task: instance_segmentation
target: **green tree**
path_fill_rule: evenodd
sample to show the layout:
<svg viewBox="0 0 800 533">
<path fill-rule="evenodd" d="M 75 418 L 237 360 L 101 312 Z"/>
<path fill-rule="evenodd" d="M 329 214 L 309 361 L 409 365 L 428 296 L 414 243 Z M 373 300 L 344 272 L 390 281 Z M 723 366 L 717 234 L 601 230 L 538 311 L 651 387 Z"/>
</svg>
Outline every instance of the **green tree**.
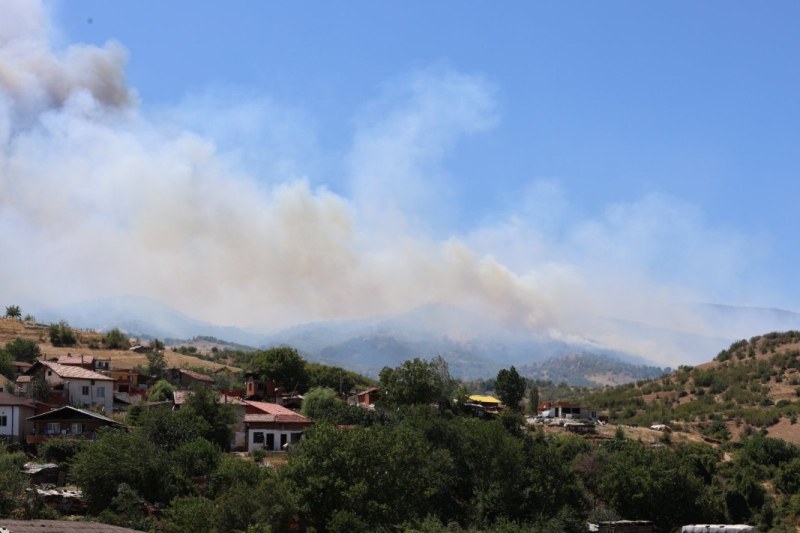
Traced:
<svg viewBox="0 0 800 533">
<path fill-rule="evenodd" d="M 169 508 L 164 513 L 166 531 L 170 533 L 194 533 L 200 531 L 215 533 L 219 531 L 216 526 L 218 518 L 217 505 L 212 501 L 204 497 L 195 496 L 186 498 L 177 498 L 172 501 Z"/>
<path fill-rule="evenodd" d="M 24 464 L 27 460 L 24 454 L 20 452 L 13 453 L 6 451 L 6 447 L 0 444 L 0 516 L 9 516 L 13 510 L 19 507 L 24 503 L 26 495 L 26 489 L 29 483 L 26 474 L 23 473 L 22 468 Z"/>
<path fill-rule="evenodd" d="M 31 384 L 31 398 L 38 401 L 47 402 L 53 389 L 46 380 L 43 372 L 39 372 L 33 377 Z"/>
<path fill-rule="evenodd" d="M 14 373 L 13 360 L 11 356 L 3 350 L 0 350 L 0 374 L 8 378 L 12 378 Z"/>
<path fill-rule="evenodd" d="M 130 344 L 128 336 L 124 334 L 119 328 L 113 328 L 103 335 L 102 341 L 106 348 L 112 350 L 125 350 L 129 348 Z"/>
<path fill-rule="evenodd" d="M 16 339 L 6 344 L 3 350 L 12 360 L 32 363 L 38 359 L 41 355 L 41 351 L 38 345 L 35 341 L 17 337 Z"/>
<path fill-rule="evenodd" d="M 418 358 L 406 361 L 396 368 L 384 367 L 379 374 L 382 393 L 382 401 L 390 405 L 424 405 L 437 403 L 441 406 L 450 404 L 455 387 L 455 381 L 450 375 L 447 363 L 440 355 L 430 361 Z"/>
<path fill-rule="evenodd" d="M 146 371 L 149 376 L 155 376 L 159 377 L 163 376 L 166 365 L 165 357 L 163 352 L 155 351 L 150 351 L 145 354 L 148 364 Z"/>
<path fill-rule="evenodd" d="M 510 408 L 515 410 L 518 409 L 520 403 L 524 395 L 526 387 L 526 380 L 520 376 L 514 366 L 511 366 L 510 369 L 504 369 L 500 370 L 496 378 L 496 392 L 503 403 Z"/>
<path fill-rule="evenodd" d="M 152 386 L 148 392 L 148 401 L 152 402 L 167 401 L 173 401 L 174 388 L 168 381 L 161 379 Z"/>
<path fill-rule="evenodd" d="M 6 317 L 19 319 L 22 315 L 20 307 L 16 305 L 6 306 Z"/>
<path fill-rule="evenodd" d="M 153 351 L 163 351 L 165 347 L 164 343 L 157 338 L 155 338 L 151 341 L 150 346 L 150 350 Z"/>
<path fill-rule="evenodd" d="M 342 431 L 328 424 L 320 424 L 310 430 L 289 457 L 289 463 L 284 469 L 288 479 L 296 488 L 301 518 L 317 530 L 340 530 L 340 526 L 346 523 L 353 525 L 356 518 L 360 530 L 386 530 L 405 521 L 419 519 L 437 511 L 435 504 L 452 490 L 452 461 L 445 451 L 432 449 L 419 432 L 406 427 L 375 426 Z"/>
<path fill-rule="evenodd" d="M 327 387 L 341 394 L 345 394 L 351 391 L 358 385 L 368 385 L 370 381 L 359 375 L 339 367 L 310 363 L 306 363 L 306 367 L 309 375 L 309 388 L 322 387 Z"/>
<path fill-rule="evenodd" d="M 232 432 L 231 426 L 234 420 L 233 412 L 230 405 L 220 403 L 219 398 L 212 390 L 201 385 L 192 391 L 181 410 L 202 418 L 208 425 L 208 429 L 202 436 L 219 447 L 226 450 L 230 447 Z"/>
<path fill-rule="evenodd" d="M 129 432 L 114 430 L 101 431 L 98 439 L 82 450 L 73 458 L 71 469 L 72 475 L 95 511 L 107 508 L 118 491 L 121 484 L 125 483 L 148 502 L 169 501 L 179 492 L 171 475 L 170 460 L 166 452 L 150 441 L 144 431 L 137 429 Z"/>
<path fill-rule="evenodd" d="M 605 501 L 623 516 L 630 519 L 651 519 L 661 529 L 669 530 L 677 525 L 702 522 L 706 516 L 706 509 L 703 504 L 705 489 L 703 481 L 694 472 L 691 464 L 670 448 L 664 447 L 652 449 L 633 441 L 627 441 L 612 453 L 600 482 L 600 493 Z"/>
<path fill-rule="evenodd" d="M 304 392 L 308 389 L 309 378 L 305 362 L 296 349 L 286 346 L 282 346 L 255 352 L 252 357 L 250 365 L 251 370 L 266 378 L 273 380 L 279 386 L 285 390 Z"/>
<path fill-rule="evenodd" d="M 51 343 L 54 346 L 72 346 L 77 343 L 77 339 L 73 330 L 65 320 L 61 320 L 58 324 L 54 323 L 50 324 L 48 332 Z"/>
<path fill-rule="evenodd" d="M 310 389 L 312 390 L 305 394 L 301 411 L 303 415 L 315 420 L 331 420 L 331 417 L 335 415 L 340 406 L 344 403 L 338 398 L 334 390 L 324 387 Z"/>
<path fill-rule="evenodd" d="M 537 386 L 532 383 L 529 388 L 528 407 L 528 412 L 534 416 L 538 414 L 539 394 L 539 390 Z"/>
<path fill-rule="evenodd" d="M 216 468 L 220 460 L 221 454 L 220 448 L 203 438 L 198 438 L 181 445 L 170 454 L 171 461 L 180 474 L 189 478 L 210 475 Z"/>
</svg>

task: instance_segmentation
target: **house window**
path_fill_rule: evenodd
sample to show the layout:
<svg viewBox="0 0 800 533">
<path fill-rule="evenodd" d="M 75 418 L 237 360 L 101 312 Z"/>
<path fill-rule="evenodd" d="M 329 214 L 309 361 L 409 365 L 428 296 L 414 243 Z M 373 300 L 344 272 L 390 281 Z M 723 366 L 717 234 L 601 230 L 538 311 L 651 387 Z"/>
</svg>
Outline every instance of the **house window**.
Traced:
<svg viewBox="0 0 800 533">
<path fill-rule="evenodd" d="M 81 390 L 82 395 L 87 396 L 89 395 L 89 386 L 82 386 Z"/>
<path fill-rule="evenodd" d="M 264 442 L 264 433 L 262 432 L 254 432 L 253 437 L 253 442 L 257 444 L 263 444 Z"/>
<path fill-rule="evenodd" d="M 0 427 L 4 427 L 8 425 L 7 418 L 7 416 L 5 415 L 0 415 Z"/>
<path fill-rule="evenodd" d="M 96 390 L 96 396 L 99 398 L 104 398 L 105 396 L 105 391 L 104 387 L 97 387 Z"/>
<path fill-rule="evenodd" d="M 85 429 L 85 424 L 83 423 L 73 423 L 72 426 L 72 434 L 77 435 L 84 433 Z"/>
<path fill-rule="evenodd" d="M 61 425 L 58 421 L 54 423 L 52 422 L 47 424 L 47 434 L 51 435 L 55 435 L 60 434 L 61 430 Z"/>
</svg>

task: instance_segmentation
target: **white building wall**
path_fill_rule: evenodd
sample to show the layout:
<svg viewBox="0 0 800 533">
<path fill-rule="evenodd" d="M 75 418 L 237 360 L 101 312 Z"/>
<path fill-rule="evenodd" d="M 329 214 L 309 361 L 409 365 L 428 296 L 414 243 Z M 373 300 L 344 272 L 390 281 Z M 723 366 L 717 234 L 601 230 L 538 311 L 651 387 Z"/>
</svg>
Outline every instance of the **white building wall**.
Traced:
<svg viewBox="0 0 800 533">
<path fill-rule="evenodd" d="M 281 437 L 285 435 L 285 443 L 289 443 L 296 442 L 302 435 L 302 430 L 296 430 L 292 431 L 288 430 L 258 429 L 250 429 L 248 432 L 248 451 L 261 448 L 273 451 L 284 451 L 281 447 Z M 273 444 L 272 448 L 268 448 L 269 440 L 269 435 L 272 435 L 273 440 Z M 264 439 L 260 441 L 258 435 L 262 435 Z"/>
<path fill-rule="evenodd" d="M 65 386 L 69 393 L 70 403 L 76 406 L 87 406 L 99 405 L 103 407 L 105 412 L 110 414 L 113 410 L 113 382 L 108 380 L 98 380 L 72 379 L 65 382 Z"/>
</svg>

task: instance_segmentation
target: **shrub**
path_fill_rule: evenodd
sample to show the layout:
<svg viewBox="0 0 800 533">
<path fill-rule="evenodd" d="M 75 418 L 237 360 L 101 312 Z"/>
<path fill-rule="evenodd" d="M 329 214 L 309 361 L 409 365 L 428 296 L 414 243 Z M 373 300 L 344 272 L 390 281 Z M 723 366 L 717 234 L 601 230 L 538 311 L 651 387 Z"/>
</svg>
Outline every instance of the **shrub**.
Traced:
<svg viewBox="0 0 800 533">
<path fill-rule="evenodd" d="M 58 323 L 50 324 L 48 332 L 51 343 L 54 346 L 72 346 L 77 343 L 77 339 L 73 330 L 65 320 L 62 320 Z"/>
</svg>

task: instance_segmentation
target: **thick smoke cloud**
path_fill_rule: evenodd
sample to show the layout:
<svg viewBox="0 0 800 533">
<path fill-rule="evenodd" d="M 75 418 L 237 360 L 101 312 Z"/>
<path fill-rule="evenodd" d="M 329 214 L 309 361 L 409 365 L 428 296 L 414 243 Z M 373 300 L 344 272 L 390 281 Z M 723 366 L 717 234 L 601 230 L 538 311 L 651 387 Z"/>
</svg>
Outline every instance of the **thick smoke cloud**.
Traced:
<svg viewBox="0 0 800 533">
<path fill-rule="evenodd" d="M 433 302 L 486 313 L 511 327 L 529 328 L 554 337 L 590 339 L 675 364 L 676 357 L 696 356 L 679 347 L 633 341 L 586 317 L 616 317 L 649 321 L 655 325 L 706 334 L 702 321 L 679 310 L 677 303 L 702 299 L 697 280 L 680 279 L 684 273 L 701 271 L 710 255 L 736 254 L 743 243 L 704 229 L 701 216 L 665 197 L 652 197 L 635 204 L 611 207 L 603 219 L 553 228 L 569 205 L 556 184 L 540 182 L 531 189 L 528 202 L 498 222 L 481 226 L 467 235 L 431 236 L 449 186 L 440 160 L 460 137 L 486 130 L 498 121 L 492 88 L 485 80 L 444 69 L 421 72 L 394 82 L 394 90 L 361 113 L 351 152 L 342 158 L 347 194 L 337 194 L 293 173 L 300 168 L 276 140 L 257 158 L 260 170 L 248 168 L 247 157 L 176 120 L 193 112 L 148 114 L 138 108 L 134 91 L 125 84 L 125 49 L 112 42 L 101 48 L 79 45 L 53 51 L 47 14 L 38 2 L 6 2 L 0 25 L 0 243 L 5 253 L 0 265 L 0 293 L 6 301 L 51 305 L 113 295 L 134 294 L 154 298 L 195 317 L 218 323 L 273 329 L 304 321 L 389 315 Z M 293 146 L 304 146 L 303 129 L 275 127 L 274 132 L 288 132 Z M 682 252 L 656 245 L 662 237 L 669 242 L 690 242 Z M 280 115 L 249 101 L 266 121 Z M 663 259 L 691 264 L 666 268 Z"/>
</svg>

